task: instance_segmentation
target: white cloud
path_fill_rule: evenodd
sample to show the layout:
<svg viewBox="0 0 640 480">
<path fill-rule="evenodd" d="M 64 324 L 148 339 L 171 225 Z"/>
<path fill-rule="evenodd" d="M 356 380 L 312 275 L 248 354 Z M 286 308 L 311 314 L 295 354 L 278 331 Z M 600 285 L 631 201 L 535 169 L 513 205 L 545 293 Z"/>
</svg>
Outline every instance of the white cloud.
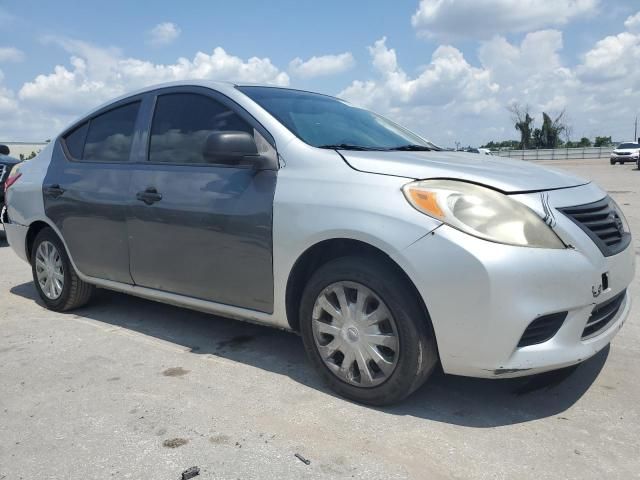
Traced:
<svg viewBox="0 0 640 480">
<path fill-rule="evenodd" d="M 583 77 L 590 79 L 607 78 L 620 78 L 625 77 L 639 81 L 640 77 L 637 73 L 640 60 L 640 34 L 634 34 L 630 32 L 623 32 L 614 36 L 609 36 L 597 42 L 595 46 L 585 54 L 584 61 L 579 70 Z"/>
<path fill-rule="evenodd" d="M 314 56 L 305 61 L 298 57 L 291 61 L 289 65 L 289 72 L 293 75 L 305 78 L 309 78 L 334 74 L 341 73 L 353 67 L 355 63 L 353 56 L 349 51 L 344 53 L 335 55 Z"/>
<path fill-rule="evenodd" d="M 634 15 L 627 18 L 624 24 L 626 28 L 630 31 L 640 31 L 640 12 L 639 12 Z"/>
<path fill-rule="evenodd" d="M 4 77 L 3 73 L 0 69 L 0 119 L 4 115 L 14 113 L 17 108 L 17 103 L 15 99 L 15 96 L 11 90 L 5 87 L 1 84 Z"/>
<path fill-rule="evenodd" d="M 418 8 L 412 18 L 412 24 L 421 35 L 448 39 L 464 37 L 475 38 L 488 38 L 496 34 L 503 34 L 509 32 L 524 32 L 547 27 L 564 25 L 576 17 L 595 13 L 600 0 L 421 0 Z"/>
<path fill-rule="evenodd" d="M 491 82 L 488 72 L 471 66 L 460 51 L 454 47 L 445 45 L 437 48 L 432 55 L 431 61 L 417 77 L 410 78 L 398 64 L 395 50 L 387 47 L 385 36 L 373 44 L 369 49 L 373 65 L 381 78 L 377 81 L 355 81 L 339 95 L 365 105 L 390 109 L 404 106 L 421 107 L 440 106 L 455 103 L 465 103 L 475 100 L 480 100 L 495 93 L 500 87 L 496 84 Z"/>
<path fill-rule="evenodd" d="M 616 139 L 627 138 L 628 124 L 635 115 L 634 109 L 640 101 L 640 35 L 628 31 L 600 40 L 585 54 L 581 63 L 573 68 L 562 61 L 563 35 L 558 30 L 542 30 L 526 34 L 520 43 L 512 43 L 500 35 L 481 42 L 478 51 L 479 66 L 471 65 L 457 48 L 446 45 L 437 46 L 426 66 L 415 75 L 410 75 L 401 67 L 395 50 L 387 46 L 386 38 L 379 39 L 369 49 L 372 65 L 377 73 L 372 78 L 355 80 L 338 95 L 343 98 L 385 114 L 429 138 L 447 145 L 459 139 L 466 144 L 480 144 L 492 139 L 518 138 L 505 107 L 514 101 L 530 105 L 539 125 L 541 112 L 557 113 L 566 108 L 571 119 L 574 137 L 602 135 L 611 135 Z"/>
<path fill-rule="evenodd" d="M 188 79 L 206 79 L 247 81 L 280 85 L 289 85 L 289 76 L 274 66 L 268 58 L 253 57 L 245 60 L 229 54 L 221 47 L 215 48 L 211 54 L 197 52 L 193 59 L 179 58 L 174 64 L 156 64 L 141 59 L 123 57 L 117 49 L 103 49 L 84 42 L 66 39 L 48 39 L 59 44 L 72 54 L 69 66 L 57 65 L 51 73 L 38 75 L 35 79 L 24 84 L 19 91 L 19 99 L 28 104 L 36 105 L 40 108 L 63 113 L 78 113 L 109 99 L 137 88 L 156 83 Z"/>
<path fill-rule="evenodd" d="M 18 62 L 24 60 L 24 53 L 20 50 L 14 47 L 0 47 L 0 62 Z"/>
<path fill-rule="evenodd" d="M 14 117 L 0 116 L 0 131 L 10 138 L 21 139 L 44 138 L 53 135 L 75 118 L 90 109 L 110 99 L 135 89 L 162 82 L 190 79 L 206 79 L 254 82 L 285 86 L 289 84 L 289 76 L 273 64 L 269 58 L 252 57 L 245 59 L 229 54 L 222 47 L 217 47 L 210 53 L 198 52 L 191 58 L 178 58 L 174 64 L 158 64 L 137 58 L 125 57 L 117 48 L 103 48 L 81 41 L 63 38 L 49 37 L 44 41 L 60 46 L 71 54 L 69 65 L 56 65 L 51 72 L 41 74 L 21 86 L 16 93 L 2 86 L 0 75 L 0 113 L 14 111 Z"/>
<path fill-rule="evenodd" d="M 151 45 L 158 46 L 162 46 L 167 45 L 175 41 L 181 35 L 181 29 L 175 24 L 171 22 L 164 22 L 159 24 L 158 24 L 152 29 L 148 33 L 149 40 L 148 41 Z"/>
</svg>

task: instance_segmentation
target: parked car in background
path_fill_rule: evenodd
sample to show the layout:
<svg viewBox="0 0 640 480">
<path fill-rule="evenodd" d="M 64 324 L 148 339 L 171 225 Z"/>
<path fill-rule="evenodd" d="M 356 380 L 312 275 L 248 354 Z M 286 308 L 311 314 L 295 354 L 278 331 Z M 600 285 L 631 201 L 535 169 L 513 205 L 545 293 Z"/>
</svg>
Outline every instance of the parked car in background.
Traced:
<svg viewBox="0 0 640 480">
<path fill-rule="evenodd" d="M 610 158 L 610 164 L 613 165 L 617 163 L 622 164 L 629 162 L 638 163 L 640 159 L 640 144 L 632 142 L 625 142 L 618 145 L 612 152 Z"/>
<path fill-rule="evenodd" d="M 395 403 L 423 385 L 439 361 L 446 373 L 487 378 L 513 377 L 543 372 L 580 363 L 607 346 L 629 314 L 631 300 L 626 290 L 633 278 L 636 257 L 627 223 L 617 203 L 595 184 L 569 174 L 520 161 L 460 152 L 433 151 L 433 145 L 402 127 L 374 113 L 329 96 L 275 87 L 194 81 L 147 88 L 118 99 L 91 112 L 67 128 L 34 159 L 14 168 L 4 221 L 10 246 L 30 264 L 36 289 L 46 308 L 62 312 L 87 305 L 96 286 L 159 301 L 299 332 L 312 365 L 336 392 L 356 401 L 377 405 Z"/>
<path fill-rule="evenodd" d="M 489 149 L 483 148 L 470 148 L 466 150 L 465 151 L 469 153 L 473 153 L 485 155 L 492 155 L 491 151 Z"/>
<path fill-rule="evenodd" d="M 16 164 L 21 163 L 19 159 L 9 156 L 10 152 L 9 148 L 5 145 L 0 145 L 0 213 L 4 207 L 5 185 L 8 177 L 11 170 Z"/>
</svg>

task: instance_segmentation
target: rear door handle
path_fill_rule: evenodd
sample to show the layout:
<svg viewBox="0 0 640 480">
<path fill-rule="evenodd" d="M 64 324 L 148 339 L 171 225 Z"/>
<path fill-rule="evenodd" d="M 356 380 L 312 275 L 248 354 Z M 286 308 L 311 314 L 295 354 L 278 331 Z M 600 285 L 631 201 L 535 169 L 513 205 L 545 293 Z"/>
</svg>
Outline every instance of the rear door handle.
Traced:
<svg viewBox="0 0 640 480">
<path fill-rule="evenodd" d="M 53 184 L 44 187 L 44 194 L 51 197 L 56 198 L 64 194 L 65 193 L 65 189 L 60 187 L 61 186 L 57 184 Z"/>
<path fill-rule="evenodd" d="M 163 195 L 159 194 L 156 189 L 152 187 L 150 187 L 145 190 L 137 193 L 136 198 L 141 201 L 148 205 L 152 205 L 152 204 L 161 200 Z"/>
</svg>

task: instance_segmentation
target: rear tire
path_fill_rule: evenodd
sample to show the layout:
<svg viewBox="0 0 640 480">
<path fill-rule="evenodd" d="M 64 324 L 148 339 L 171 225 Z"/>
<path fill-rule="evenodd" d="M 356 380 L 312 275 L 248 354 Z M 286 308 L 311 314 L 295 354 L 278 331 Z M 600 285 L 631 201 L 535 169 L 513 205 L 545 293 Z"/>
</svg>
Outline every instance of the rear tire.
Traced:
<svg viewBox="0 0 640 480">
<path fill-rule="evenodd" d="M 34 282 L 39 295 L 47 308 L 54 311 L 62 312 L 78 308 L 87 304 L 90 300 L 94 290 L 94 286 L 83 281 L 79 278 L 70 261 L 63 244 L 51 228 L 45 228 L 39 232 L 34 241 L 31 253 L 31 263 Z"/>
<path fill-rule="evenodd" d="M 397 268 L 371 256 L 350 256 L 333 260 L 320 267 L 312 276 L 304 289 L 300 309 L 300 329 L 307 355 L 315 368 L 335 392 L 357 402 L 378 406 L 395 403 L 407 397 L 427 380 L 438 361 L 437 345 L 430 321 L 413 287 Z M 373 313 L 379 319 L 374 326 L 370 324 Z"/>
</svg>

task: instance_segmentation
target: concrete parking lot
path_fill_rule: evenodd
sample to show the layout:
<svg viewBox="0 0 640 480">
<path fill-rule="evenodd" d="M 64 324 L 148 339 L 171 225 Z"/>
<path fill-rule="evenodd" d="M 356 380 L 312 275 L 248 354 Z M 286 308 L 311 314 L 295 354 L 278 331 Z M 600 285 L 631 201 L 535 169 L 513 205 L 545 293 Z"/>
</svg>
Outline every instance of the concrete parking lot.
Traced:
<svg viewBox="0 0 640 480">
<path fill-rule="evenodd" d="M 440 373 L 404 403 L 390 408 L 369 408 L 337 398 L 321 383 L 306 361 L 300 339 L 290 333 L 197 313 L 101 290 L 92 305 L 66 315 L 43 309 L 31 281 L 30 267 L 17 259 L 0 234 L 0 479 L 177 479 L 187 467 L 199 466 L 201 479 L 368 478 L 483 479 L 640 478 L 640 306 L 640 285 L 637 275 L 630 289 L 636 304 L 630 318 L 610 347 L 574 370 L 525 379 L 492 381 L 446 376 Z M 610 166 L 606 160 L 540 162 L 571 171 L 600 183 L 621 204 L 636 235 L 633 248 L 640 255 L 640 172 L 632 165 Z M 308 465 L 295 457 L 296 453 L 311 461 Z"/>
</svg>

